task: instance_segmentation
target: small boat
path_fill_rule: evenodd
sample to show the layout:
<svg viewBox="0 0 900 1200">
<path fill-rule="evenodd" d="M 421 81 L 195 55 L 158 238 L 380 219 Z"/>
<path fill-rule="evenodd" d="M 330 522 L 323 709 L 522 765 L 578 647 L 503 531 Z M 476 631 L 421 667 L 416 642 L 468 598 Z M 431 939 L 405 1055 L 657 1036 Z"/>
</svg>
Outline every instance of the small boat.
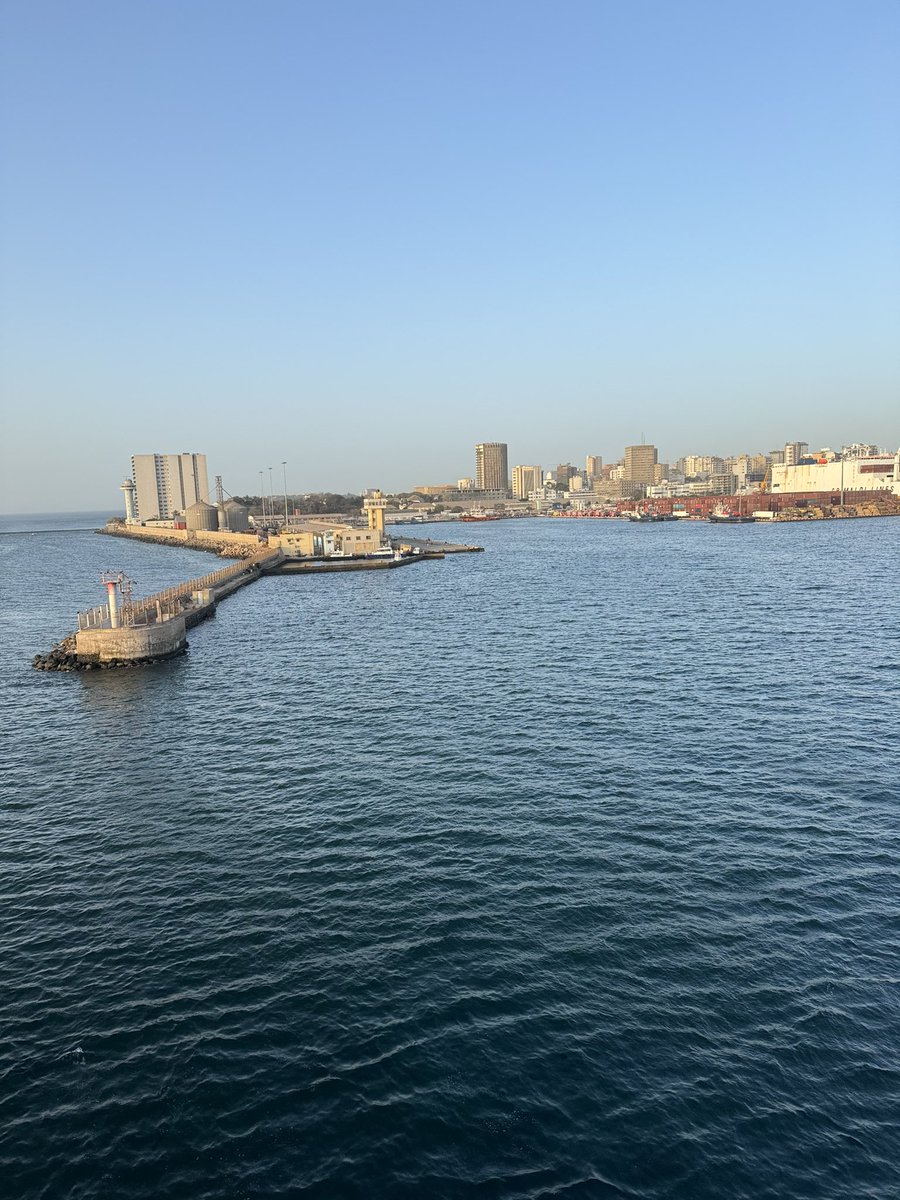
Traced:
<svg viewBox="0 0 900 1200">
<path fill-rule="evenodd" d="M 729 524 L 748 523 L 754 523 L 756 520 L 755 516 L 745 515 L 722 504 L 717 504 L 710 512 L 708 516 L 708 520 L 713 523 L 725 523 Z"/>
<path fill-rule="evenodd" d="M 677 519 L 673 515 L 660 513 L 653 505 L 633 510 L 624 514 L 629 521 L 640 523 L 655 523 Z"/>
</svg>

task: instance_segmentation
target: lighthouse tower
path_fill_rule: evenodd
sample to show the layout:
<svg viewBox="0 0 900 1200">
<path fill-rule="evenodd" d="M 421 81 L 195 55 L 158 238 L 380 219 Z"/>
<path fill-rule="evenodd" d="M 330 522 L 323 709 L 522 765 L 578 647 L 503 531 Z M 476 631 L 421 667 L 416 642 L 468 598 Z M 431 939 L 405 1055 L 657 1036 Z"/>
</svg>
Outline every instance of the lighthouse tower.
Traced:
<svg viewBox="0 0 900 1200">
<path fill-rule="evenodd" d="M 385 520 L 384 513 L 387 503 L 381 489 L 372 489 L 366 496 L 363 503 L 363 510 L 367 516 L 369 530 L 377 531 L 381 545 L 385 540 Z"/>
<path fill-rule="evenodd" d="M 135 520 L 135 485 L 132 479 L 128 478 L 120 485 L 120 489 L 124 494 L 126 522 L 130 522 Z"/>
</svg>

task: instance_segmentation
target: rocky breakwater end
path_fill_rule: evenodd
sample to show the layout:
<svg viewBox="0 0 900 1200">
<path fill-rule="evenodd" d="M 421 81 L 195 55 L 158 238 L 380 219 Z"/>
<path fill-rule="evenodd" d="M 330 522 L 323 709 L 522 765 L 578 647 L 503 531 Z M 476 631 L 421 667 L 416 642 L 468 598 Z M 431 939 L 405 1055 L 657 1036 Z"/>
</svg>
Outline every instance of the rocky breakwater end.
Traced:
<svg viewBox="0 0 900 1200">
<path fill-rule="evenodd" d="M 36 654 L 32 660 L 32 665 L 36 670 L 55 671 L 71 671 L 79 669 L 81 665 L 78 661 L 75 651 L 75 635 L 71 634 L 54 645 L 47 654 Z"/>
<path fill-rule="evenodd" d="M 148 537 L 119 528 L 107 527 L 95 530 L 96 533 L 139 541 L 182 549 L 196 550 L 214 554 L 220 557 L 240 560 L 252 558 L 264 548 L 263 544 L 238 545 L 225 539 L 207 539 L 202 541 L 191 538 L 179 538 L 155 535 Z"/>
<path fill-rule="evenodd" d="M 65 672 L 144 667 L 186 654 L 189 648 L 187 642 L 172 653 L 149 658 L 135 659 L 115 659 L 103 662 L 95 662 L 79 659 L 76 654 L 75 635 L 72 634 L 53 646 L 48 653 L 35 655 L 32 660 L 32 667 L 37 670 Z"/>
</svg>

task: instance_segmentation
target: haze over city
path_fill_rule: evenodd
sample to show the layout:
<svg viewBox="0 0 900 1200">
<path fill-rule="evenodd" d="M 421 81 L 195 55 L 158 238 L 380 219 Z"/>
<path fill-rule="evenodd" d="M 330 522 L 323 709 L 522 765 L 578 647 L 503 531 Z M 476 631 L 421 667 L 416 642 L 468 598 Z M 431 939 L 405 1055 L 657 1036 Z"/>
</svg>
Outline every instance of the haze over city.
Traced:
<svg viewBox="0 0 900 1200">
<path fill-rule="evenodd" d="M 900 444 L 900 250 L 896 116 L 900 102 L 900 8 L 878 0 L 869 3 L 717 4 L 338 4 L 6 4 L 3 21 L 2 377 L 4 432 L 2 511 L 117 507 L 132 452 L 203 449 L 234 493 L 255 491 L 259 469 L 288 460 L 291 491 L 397 489 L 469 473 L 474 442 L 508 440 L 513 462 L 559 463 L 596 452 L 611 462 L 644 434 L 664 458 L 763 451 L 794 437 L 833 447 L 858 437 L 894 449 Z"/>
</svg>

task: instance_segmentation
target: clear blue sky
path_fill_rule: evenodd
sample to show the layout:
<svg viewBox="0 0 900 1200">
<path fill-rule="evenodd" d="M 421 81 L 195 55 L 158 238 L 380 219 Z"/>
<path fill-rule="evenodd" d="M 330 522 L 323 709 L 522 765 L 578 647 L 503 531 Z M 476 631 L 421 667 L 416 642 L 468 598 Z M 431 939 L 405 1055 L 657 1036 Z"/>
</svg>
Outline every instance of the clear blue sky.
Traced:
<svg viewBox="0 0 900 1200">
<path fill-rule="evenodd" d="M 201 450 L 232 493 L 257 489 L 260 469 L 287 460 L 291 490 L 397 488 L 472 474 L 475 441 L 508 440 L 512 462 L 579 461 L 588 451 L 612 460 L 643 433 L 668 461 L 684 453 L 768 449 L 787 440 L 900 442 L 900 4 L 895 0 L 666 0 L 478 0 L 474 2 L 146 0 L 7 1 L 2 5 L 2 265 L 3 511 L 117 506 L 131 452 Z"/>
</svg>

